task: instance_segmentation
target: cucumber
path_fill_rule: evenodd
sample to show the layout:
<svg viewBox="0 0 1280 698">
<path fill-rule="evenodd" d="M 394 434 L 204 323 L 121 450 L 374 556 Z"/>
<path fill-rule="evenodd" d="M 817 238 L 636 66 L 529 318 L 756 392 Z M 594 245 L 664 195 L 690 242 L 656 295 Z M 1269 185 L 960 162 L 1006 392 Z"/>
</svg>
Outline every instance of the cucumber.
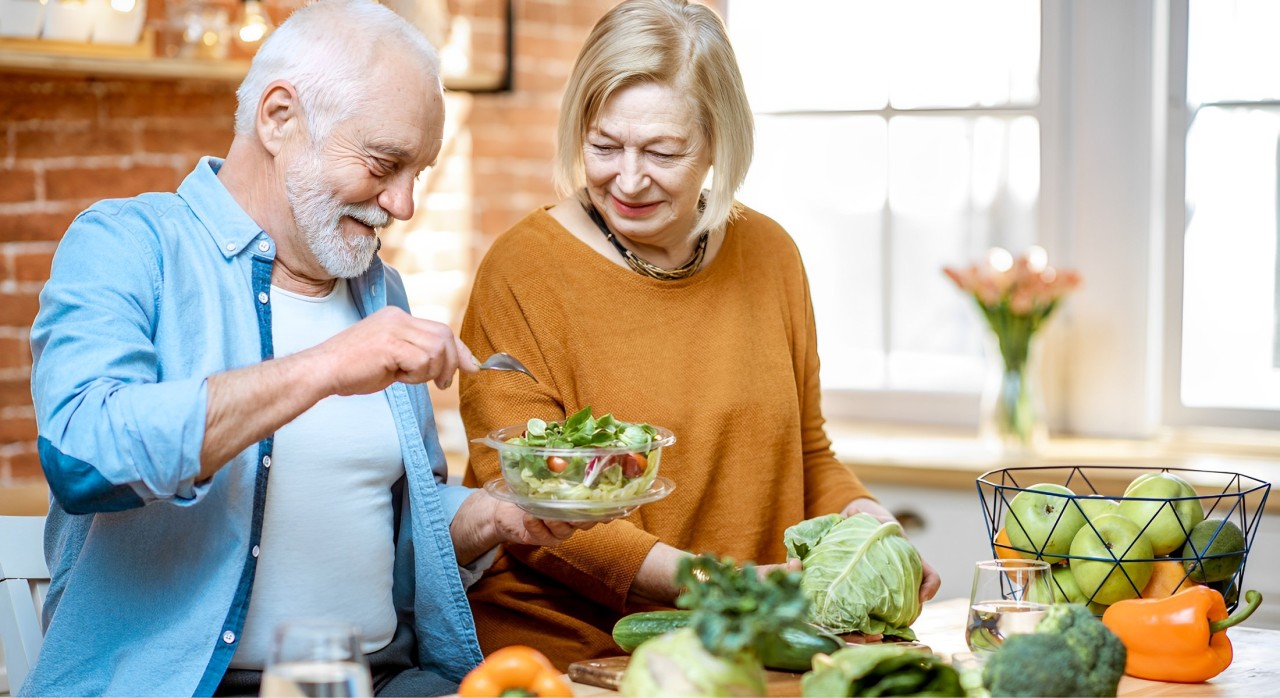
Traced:
<svg viewBox="0 0 1280 698">
<path fill-rule="evenodd" d="M 845 646 L 845 641 L 812 625 L 807 624 L 786 628 L 776 635 L 770 637 L 763 648 L 761 660 L 767 668 L 794 671 L 808 671 L 811 667 L 811 658 L 818 653 L 829 654 Z M 692 611 L 677 610 L 636 613 L 624 617 L 615 624 L 612 635 L 617 645 L 629 654 L 644 641 L 671 631 L 691 625 Z"/>
<path fill-rule="evenodd" d="M 690 625 L 692 612 L 682 610 L 633 613 L 622 618 L 614 626 L 612 634 L 616 644 L 626 652 L 631 653 L 643 642 L 652 638 Z"/>
<path fill-rule="evenodd" d="M 809 624 L 784 628 L 779 634 L 768 638 L 762 652 L 761 662 L 768 668 L 795 671 L 808 671 L 812 668 L 811 661 L 813 656 L 820 653 L 830 654 L 847 645 L 843 639 Z"/>
</svg>

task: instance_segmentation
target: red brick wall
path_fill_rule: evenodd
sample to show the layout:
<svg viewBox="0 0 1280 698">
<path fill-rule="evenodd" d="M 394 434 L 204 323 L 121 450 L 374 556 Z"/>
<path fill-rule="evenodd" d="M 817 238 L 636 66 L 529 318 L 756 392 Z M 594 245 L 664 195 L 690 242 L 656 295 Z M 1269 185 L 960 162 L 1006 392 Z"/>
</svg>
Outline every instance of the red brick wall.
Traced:
<svg viewBox="0 0 1280 698">
<path fill-rule="evenodd" d="M 31 404 L 29 330 L 58 240 L 76 213 L 100 198 L 131 196 L 141 192 L 174 189 L 202 152 L 224 152 L 230 141 L 230 115 L 234 109 L 234 86 L 219 83 L 193 82 L 100 81 L 70 78 L 0 74 L 0 235 L 0 484 L 39 476 L 34 415 Z"/>
<path fill-rule="evenodd" d="M 223 155 L 231 141 L 234 84 L 202 81 L 103 80 L 12 74 L 0 70 L 0 486 L 40 476 L 30 386 L 29 330 L 57 243 L 73 216 L 95 200 L 175 188 L 201 154 Z M 536 206 L 553 200 L 549 168 L 554 149 L 554 127 L 562 86 L 580 44 L 595 21 L 615 0 L 517 0 L 514 91 L 498 95 L 451 95 L 448 119 L 455 121 L 446 150 L 463 154 L 468 180 L 450 184 L 468 191 L 462 225 L 471 240 L 470 266 L 477 263 L 491 239 Z M 466 2 L 451 2 L 451 6 L 465 10 Z"/>
</svg>

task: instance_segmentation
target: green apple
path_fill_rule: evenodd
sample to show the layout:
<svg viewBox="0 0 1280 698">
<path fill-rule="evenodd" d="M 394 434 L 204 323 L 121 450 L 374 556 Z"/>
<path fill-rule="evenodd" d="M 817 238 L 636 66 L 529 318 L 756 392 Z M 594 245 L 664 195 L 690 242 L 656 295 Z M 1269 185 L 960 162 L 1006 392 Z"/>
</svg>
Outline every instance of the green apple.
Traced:
<svg viewBox="0 0 1280 698">
<path fill-rule="evenodd" d="M 1032 602 L 1049 604 L 1058 603 L 1084 603 L 1086 599 L 1079 589 L 1069 566 L 1063 565 L 1053 565 L 1052 570 L 1052 577 L 1049 583 L 1052 591 L 1051 598 L 1042 598 L 1042 594 L 1039 586 L 1032 586 L 1028 594 L 1027 600 Z"/>
<path fill-rule="evenodd" d="M 1051 563 L 1061 561 L 1068 552 L 1073 538 L 1085 523 L 1085 519 L 1079 507 L 1072 504 L 1074 493 L 1065 486 L 1041 482 L 1018 493 L 1009 504 L 1009 511 L 1005 521 L 1005 529 L 1013 547 L 1022 550 L 1032 550 L 1039 553 L 1039 557 Z"/>
<path fill-rule="evenodd" d="M 1118 601 L 1137 597 L 1152 575 L 1154 563 L 1151 543 L 1136 524 L 1123 516 L 1114 514 L 1100 516 L 1081 529 L 1070 545 L 1070 569 L 1083 598 L 1101 604 L 1109 605 Z"/>
<path fill-rule="evenodd" d="M 1144 474 L 1130 483 L 1119 506 L 1119 514 L 1138 525 L 1150 542 L 1156 555 L 1165 555 L 1180 549 L 1193 528 L 1204 519 L 1204 513 L 1195 490 L 1187 481 L 1172 473 L 1162 472 Z"/>
<path fill-rule="evenodd" d="M 1118 513 L 1119 502 L 1099 495 L 1093 495 L 1079 497 L 1075 500 L 1088 521 L 1092 521 L 1103 515 Z"/>
</svg>

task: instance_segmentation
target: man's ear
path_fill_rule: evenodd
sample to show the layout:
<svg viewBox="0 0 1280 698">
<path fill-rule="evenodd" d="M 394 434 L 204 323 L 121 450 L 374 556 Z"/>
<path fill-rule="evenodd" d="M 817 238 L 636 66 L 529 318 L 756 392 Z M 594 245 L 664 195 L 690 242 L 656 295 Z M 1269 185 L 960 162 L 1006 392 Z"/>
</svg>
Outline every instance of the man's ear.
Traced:
<svg viewBox="0 0 1280 698">
<path fill-rule="evenodd" d="M 279 80 L 268 85 L 259 103 L 256 122 L 257 134 L 264 148 L 274 156 L 278 155 L 289 136 L 302 126 L 302 116 L 301 105 L 294 87 L 289 81 Z"/>
</svg>

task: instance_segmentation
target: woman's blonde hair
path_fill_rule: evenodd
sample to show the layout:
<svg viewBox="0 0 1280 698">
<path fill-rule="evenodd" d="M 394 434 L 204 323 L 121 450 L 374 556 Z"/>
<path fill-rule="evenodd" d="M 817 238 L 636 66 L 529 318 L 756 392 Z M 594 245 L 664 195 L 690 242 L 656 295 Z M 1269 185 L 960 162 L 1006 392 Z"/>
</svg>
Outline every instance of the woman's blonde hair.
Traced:
<svg viewBox="0 0 1280 698">
<path fill-rule="evenodd" d="M 710 148 L 714 176 L 696 232 L 716 230 L 724 226 L 737 212 L 734 194 L 744 180 L 753 155 L 753 120 L 737 61 L 722 20 L 711 8 L 681 0 L 628 0 L 614 7 L 596 24 L 578 56 L 562 100 L 557 135 L 557 150 L 554 184 L 561 195 L 579 194 L 586 184 L 583 153 L 587 132 L 607 100 L 618 90 L 635 85 L 651 83 L 665 85 L 684 93 L 691 101 L 704 147 Z"/>
</svg>

